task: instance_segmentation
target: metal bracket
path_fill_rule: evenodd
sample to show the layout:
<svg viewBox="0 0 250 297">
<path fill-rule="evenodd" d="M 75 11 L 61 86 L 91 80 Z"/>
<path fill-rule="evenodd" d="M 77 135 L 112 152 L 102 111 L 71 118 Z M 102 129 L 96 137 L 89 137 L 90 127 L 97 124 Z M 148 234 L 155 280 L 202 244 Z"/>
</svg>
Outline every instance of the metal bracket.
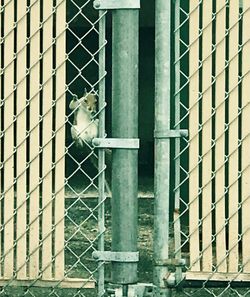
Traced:
<svg viewBox="0 0 250 297">
<path fill-rule="evenodd" d="M 154 290 L 155 286 L 152 284 L 143 283 L 139 283 L 137 284 L 128 286 L 128 292 L 127 296 L 130 297 L 151 297 L 155 296 L 154 294 Z M 123 297 L 122 287 L 115 289 L 114 295 L 110 295 L 112 296 L 117 297 Z"/>
<path fill-rule="evenodd" d="M 185 259 L 178 259 L 173 258 L 173 259 L 157 260 L 154 261 L 155 266 L 168 266 L 181 267 L 186 265 L 186 263 Z"/>
<path fill-rule="evenodd" d="M 176 138 L 187 137 L 188 135 L 188 130 L 184 129 L 179 129 L 181 130 L 171 130 L 159 131 L 155 131 L 154 133 L 154 137 L 158 139 Z"/>
<path fill-rule="evenodd" d="M 121 262 L 123 263 L 128 262 L 130 263 L 139 261 L 139 252 L 120 252 L 102 251 L 95 251 L 92 253 L 92 257 L 96 260 L 98 261 L 117 262 Z"/>
<path fill-rule="evenodd" d="M 140 7 L 140 0 L 95 0 L 93 3 L 94 8 L 98 10 L 115 9 L 139 9 Z"/>
<path fill-rule="evenodd" d="M 178 284 L 179 289 L 183 284 L 184 279 L 185 281 L 185 274 L 182 274 L 180 278 L 178 278 L 176 277 L 176 273 L 169 273 L 164 277 L 164 281 L 166 282 L 167 287 L 173 288 L 174 287 Z"/>
<path fill-rule="evenodd" d="M 94 138 L 92 141 L 93 146 L 97 148 L 107 148 L 126 149 L 139 149 L 139 139 L 134 138 L 136 139 L 128 138 L 129 139 L 123 138 Z"/>
</svg>

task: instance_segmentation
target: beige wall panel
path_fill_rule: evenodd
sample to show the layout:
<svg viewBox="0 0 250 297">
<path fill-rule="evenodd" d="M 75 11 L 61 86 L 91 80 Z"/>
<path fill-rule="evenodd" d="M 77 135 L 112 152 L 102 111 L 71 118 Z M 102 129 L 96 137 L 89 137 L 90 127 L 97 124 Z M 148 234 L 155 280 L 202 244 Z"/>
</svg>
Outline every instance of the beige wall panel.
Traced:
<svg viewBox="0 0 250 297">
<path fill-rule="evenodd" d="M 203 43 L 202 52 L 202 58 L 203 62 L 202 73 L 202 157 L 202 209 L 202 271 L 212 271 L 212 216 L 211 212 L 212 200 L 212 183 L 211 179 L 212 167 L 212 115 L 211 117 L 212 111 L 212 0 L 204 0 L 202 6 L 203 12 L 202 25 L 202 45 Z"/>
<path fill-rule="evenodd" d="M 250 48 L 250 1 L 243 1 L 243 36 L 242 41 L 243 45 L 242 56 L 242 74 L 243 76 L 242 85 L 242 140 L 243 138 L 242 145 L 242 232 L 243 236 L 242 245 L 242 257 L 243 271 L 249 274 L 250 270 L 250 210 L 250 157 L 250 126 L 249 122 L 250 112 Z"/>
<path fill-rule="evenodd" d="M 42 194 L 43 207 L 42 224 L 43 241 L 42 250 L 42 271 L 43 279 L 48 279 L 52 278 L 52 198 L 53 200 L 52 193 L 52 116 L 53 84 L 52 80 L 53 62 L 53 50 L 52 46 L 53 38 L 53 19 L 52 15 L 53 5 L 53 1 L 43 1 L 43 18 L 45 20 L 43 27 L 43 94 L 42 98 L 43 102 L 43 119 L 42 123 L 43 127 L 42 141 L 43 145 L 42 162 L 43 173 Z"/>
<path fill-rule="evenodd" d="M 40 46 L 40 30 L 39 32 L 40 5 L 39 1 L 33 0 L 31 1 L 30 18 L 30 22 L 31 26 L 30 31 L 31 36 L 30 47 L 30 63 L 31 67 L 30 74 L 30 80 L 33 84 L 30 84 L 30 168 L 30 176 L 29 180 L 30 186 L 30 210 L 29 251 L 30 256 L 29 259 L 29 274 L 31 279 L 35 279 L 39 274 L 39 172 L 40 168 L 39 161 L 39 106 L 40 102 L 39 95 L 39 86 L 40 68 L 39 64 Z"/>
<path fill-rule="evenodd" d="M 226 0 L 216 2 L 216 13 L 217 11 L 216 20 L 216 65 L 215 74 L 216 78 L 215 97 L 215 106 L 216 110 L 215 121 L 215 138 L 216 142 L 215 147 L 215 200 L 216 204 L 215 215 L 216 249 L 216 263 L 218 272 L 226 272 L 227 268 L 226 257 L 226 243 L 225 220 L 225 147 L 225 91 L 226 87 L 225 82 L 225 71 L 226 49 L 226 40 L 225 36 L 226 30 Z"/>
<path fill-rule="evenodd" d="M 199 170 L 198 166 L 199 154 L 198 131 L 199 119 L 199 110 L 198 106 L 199 90 L 199 75 L 198 71 L 199 63 L 199 8 L 198 10 L 199 0 L 195 0 L 190 2 L 190 8 L 189 33 L 190 39 L 189 41 L 190 45 L 189 58 L 191 62 L 189 65 L 190 80 L 189 87 L 189 106 L 190 110 L 189 119 L 189 136 L 190 140 L 189 149 L 189 169 L 190 173 L 189 180 L 189 216 L 190 220 L 189 224 L 190 244 L 190 265 L 192 271 L 200 271 L 199 248 L 199 229 L 198 225 L 199 221 L 199 204 L 198 200 L 199 182 Z"/>
<path fill-rule="evenodd" d="M 14 94 L 13 90 L 14 84 L 14 64 L 13 60 L 14 52 L 14 32 L 13 28 L 14 20 L 14 1 L 5 1 L 4 5 L 6 2 L 4 18 L 5 18 L 4 27 L 5 42 L 4 43 L 4 54 L 5 58 L 4 63 L 5 67 L 4 78 L 4 114 L 8 116 L 4 117 L 4 173 L 4 206 L 4 269 L 3 274 L 5 278 L 12 278 L 14 268 L 13 255 L 14 233 L 14 222 L 13 218 L 14 212 L 14 189 L 13 185 L 14 179 L 14 158 L 13 154 L 14 144 L 14 128 L 13 124 L 14 108 Z"/>
<path fill-rule="evenodd" d="M 238 148 L 238 107 L 238 42 L 239 38 L 238 33 L 239 28 L 238 23 L 239 5 L 238 1 L 231 1 L 229 8 L 229 116 L 229 157 L 228 174 L 229 182 L 229 194 L 228 198 L 229 204 L 229 243 L 228 272 L 238 272 L 238 262 L 239 258 L 238 251 Z"/>
<path fill-rule="evenodd" d="M 17 277 L 22 279 L 26 277 L 26 260 L 27 250 L 26 241 L 27 243 L 26 234 L 26 214 L 27 210 L 26 203 L 26 148 L 26 83 L 26 47 L 27 29 L 26 6 L 26 0 L 20 0 L 17 4 L 17 62 L 16 66 L 17 76 L 16 104 L 17 120 L 16 124 L 17 134 L 17 149 L 16 153 L 17 167 L 17 208 L 17 223 L 16 227 L 17 249 L 16 263 Z"/>
<path fill-rule="evenodd" d="M 57 18 L 62 21 L 57 21 L 56 32 L 57 36 L 56 51 L 56 65 L 57 69 L 56 78 L 56 139 L 55 146 L 56 144 L 55 167 L 55 278 L 61 279 L 64 274 L 64 230 L 64 202 L 65 196 L 64 187 L 65 165 L 65 103 L 66 99 L 65 94 L 66 70 L 65 66 L 66 39 L 65 22 L 61 20 L 66 20 L 66 1 L 62 0 L 57 10 Z"/>
</svg>

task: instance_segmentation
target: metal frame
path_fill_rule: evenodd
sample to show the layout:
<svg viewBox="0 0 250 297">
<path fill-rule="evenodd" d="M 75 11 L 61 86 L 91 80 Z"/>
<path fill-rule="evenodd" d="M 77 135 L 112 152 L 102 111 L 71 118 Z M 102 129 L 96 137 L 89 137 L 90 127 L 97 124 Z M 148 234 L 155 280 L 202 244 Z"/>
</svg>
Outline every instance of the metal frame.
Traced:
<svg viewBox="0 0 250 297">
<path fill-rule="evenodd" d="M 154 243 L 154 262 L 155 260 L 154 274 L 155 296 L 169 296 L 170 292 L 166 287 L 163 279 L 168 272 L 168 267 L 156 264 L 169 258 L 169 205 L 170 183 L 170 137 L 158 138 L 157 136 L 155 139 L 155 202 Z M 157 0 L 155 3 L 155 50 L 156 54 L 155 58 L 155 131 L 170 131 L 170 115 L 171 85 L 171 7 L 172 0 Z"/>
<path fill-rule="evenodd" d="M 112 35 L 112 99 L 112 110 L 113 114 L 112 119 L 112 136 L 115 138 L 138 138 L 138 48 L 139 12 L 137 8 L 136 10 L 114 10 L 112 13 L 112 26 L 113 30 Z M 137 252 L 137 198 L 138 176 L 137 168 L 138 156 L 138 151 L 129 149 L 115 149 L 112 155 L 112 252 Z M 125 292 L 127 284 L 137 283 L 137 263 L 112 263 L 112 282 L 123 284 Z"/>
<path fill-rule="evenodd" d="M 98 133 L 99 137 L 105 137 L 105 108 L 106 104 L 105 99 L 105 87 L 106 65 L 105 61 L 106 47 L 105 49 L 106 41 L 106 10 L 100 10 L 99 13 L 100 22 L 99 23 L 99 48 L 101 49 L 99 53 L 99 85 L 98 83 L 99 91 L 99 107 L 100 111 L 99 118 L 99 129 Z M 100 173 L 98 180 L 98 202 L 99 206 L 98 211 L 98 227 L 100 235 L 98 245 L 98 249 L 100 252 L 104 251 L 104 243 L 105 221 L 105 207 L 104 202 L 106 198 L 105 191 L 105 152 L 102 148 L 98 152 L 98 170 Z M 102 297 L 105 293 L 104 281 L 105 275 L 105 271 L 104 262 L 99 262 L 98 277 L 98 297 Z"/>
</svg>

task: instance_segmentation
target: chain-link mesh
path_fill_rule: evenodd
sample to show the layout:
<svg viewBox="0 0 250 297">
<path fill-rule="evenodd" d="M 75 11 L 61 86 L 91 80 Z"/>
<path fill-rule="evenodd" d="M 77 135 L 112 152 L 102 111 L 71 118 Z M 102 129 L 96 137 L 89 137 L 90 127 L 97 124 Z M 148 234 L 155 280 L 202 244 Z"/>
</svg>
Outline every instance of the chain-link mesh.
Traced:
<svg viewBox="0 0 250 297">
<path fill-rule="evenodd" d="M 60 0 L 49 1 L 41 0 L 1 0 L 0 21 L 0 54 L 1 58 L 0 87 L 1 100 L 0 105 L 1 118 L 0 127 L 0 188 L 1 192 L 0 231 L 0 295 L 23 296 L 102 296 L 104 285 L 103 263 L 96 263 L 91 255 L 95 249 L 104 250 L 104 151 L 96 152 L 89 141 L 98 131 L 100 137 L 105 137 L 104 125 L 105 91 L 105 12 L 97 13 L 92 7 L 92 1 Z M 250 263 L 249 233 L 249 167 L 248 152 L 250 147 L 248 118 L 249 108 L 250 4 L 246 1 L 216 1 L 202 0 L 187 1 L 177 0 L 175 4 L 175 32 L 175 86 L 174 129 L 189 129 L 189 137 L 175 140 L 174 232 L 173 257 L 186 260 L 185 267 L 176 266 L 174 275 L 178 286 L 190 284 L 191 289 L 184 289 L 184 294 L 198 296 L 248 296 L 248 291 Z M 91 289 L 98 281 L 99 291 Z M 240 285 L 246 284 L 246 288 L 236 288 Z"/>
<path fill-rule="evenodd" d="M 184 268 L 176 267 L 175 274 L 177 285 L 190 285 L 191 289 L 183 289 L 184 294 L 192 296 L 248 296 L 250 292 L 248 288 L 250 277 L 249 272 L 250 262 L 249 239 L 249 192 L 249 151 L 250 147 L 249 136 L 249 100 L 250 96 L 249 85 L 250 76 L 249 71 L 250 35 L 249 30 L 250 8 L 249 1 L 214 1 L 206 0 L 182 1 L 175 1 L 175 116 L 174 125 L 175 129 L 189 129 L 189 137 L 175 140 L 175 149 L 174 228 L 173 258 L 186 260 Z"/>
<path fill-rule="evenodd" d="M 97 153 L 91 143 L 91 139 L 98 134 L 104 137 L 105 79 L 105 12 L 94 11 L 92 1 L 56 0 L 0 0 L 0 60 L 1 66 L 0 77 L 1 111 L 0 133 L 0 188 L 1 192 L 0 211 L 0 296 L 97 296 L 96 283 L 99 282 L 101 295 L 104 287 L 102 263 L 96 263 L 92 258 L 92 252 L 98 248 L 103 249 L 105 191 L 104 190 L 104 153 L 100 153 L 102 160 L 98 167 Z"/>
</svg>

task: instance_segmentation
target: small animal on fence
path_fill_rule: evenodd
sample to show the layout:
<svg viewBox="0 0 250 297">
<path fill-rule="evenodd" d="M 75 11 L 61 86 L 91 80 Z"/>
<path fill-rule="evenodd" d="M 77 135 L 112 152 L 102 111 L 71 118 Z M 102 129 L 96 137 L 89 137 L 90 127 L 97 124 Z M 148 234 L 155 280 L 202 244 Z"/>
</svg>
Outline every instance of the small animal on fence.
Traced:
<svg viewBox="0 0 250 297">
<path fill-rule="evenodd" d="M 89 154 L 90 151 L 94 149 L 92 144 L 92 140 L 98 136 L 98 125 L 99 121 L 96 117 L 97 107 L 97 99 L 95 93 L 88 93 L 85 88 L 84 95 L 80 99 L 76 96 L 70 101 L 69 107 L 74 113 L 74 117 L 73 124 L 71 128 L 71 136 L 79 150 L 84 154 Z M 110 175 L 111 155 L 111 150 L 105 150 L 105 154 L 108 165 L 108 169 L 106 172 L 106 177 L 109 177 L 109 183 L 111 179 Z M 94 167 L 98 170 L 98 162 L 96 154 L 90 154 L 90 160 Z M 111 192 L 109 184 L 105 179 L 105 185 L 108 193 L 110 194 Z"/>
<path fill-rule="evenodd" d="M 97 109 L 97 102 L 96 95 L 92 93 L 87 93 L 86 88 L 83 97 L 79 99 L 75 96 L 70 103 L 69 108 L 74 111 L 74 116 L 73 125 L 71 128 L 71 132 L 72 138 L 75 142 L 78 147 L 82 148 L 87 145 L 92 145 L 92 139 L 98 136 L 98 119 L 94 117 L 96 113 Z"/>
</svg>

